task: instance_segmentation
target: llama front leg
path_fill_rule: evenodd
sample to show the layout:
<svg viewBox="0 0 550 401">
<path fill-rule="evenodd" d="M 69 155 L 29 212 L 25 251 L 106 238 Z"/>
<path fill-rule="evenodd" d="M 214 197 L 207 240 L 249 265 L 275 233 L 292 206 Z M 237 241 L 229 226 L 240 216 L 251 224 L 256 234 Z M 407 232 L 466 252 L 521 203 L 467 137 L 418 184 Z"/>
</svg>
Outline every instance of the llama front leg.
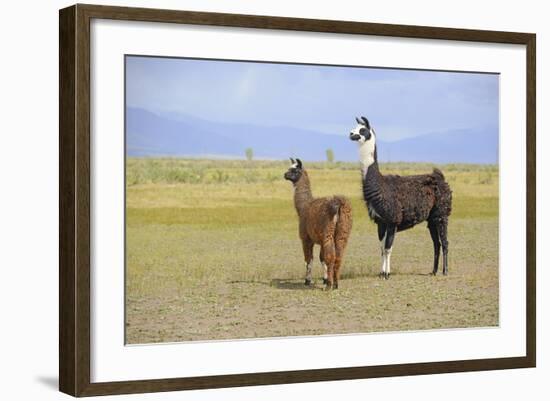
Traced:
<svg viewBox="0 0 550 401">
<path fill-rule="evenodd" d="M 386 279 L 386 280 L 390 278 L 391 270 L 391 256 L 393 244 L 394 239 L 396 231 L 396 225 L 384 225 L 380 224 L 378 227 L 378 233 L 380 241 L 381 252 L 382 258 L 382 266 L 381 270 L 380 277 Z"/>
<path fill-rule="evenodd" d="M 305 285 L 311 285 L 312 281 L 312 276 L 313 254 L 313 242 L 308 238 L 302 240 L 303 250 L 306 270 Z"/>
<path fill-rule="evenodd" d="M 386 270 L 385 279 L 389 279 L 391 272 L 391 256 L 396 230 L 396 226 L 392 225 L 387 227 L 385 238 L 384 251 L 386 262 L 385 260 Z"/>
</svg>

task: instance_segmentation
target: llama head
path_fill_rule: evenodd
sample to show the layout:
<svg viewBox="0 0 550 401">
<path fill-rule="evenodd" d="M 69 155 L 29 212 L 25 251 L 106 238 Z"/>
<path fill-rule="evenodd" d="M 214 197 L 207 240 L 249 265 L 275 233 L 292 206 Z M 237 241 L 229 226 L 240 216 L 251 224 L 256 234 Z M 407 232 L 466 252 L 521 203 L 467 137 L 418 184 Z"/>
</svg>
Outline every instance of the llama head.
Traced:
<svg viewBox="0 0 550 401">
<path fill-rule="evenodd" d="M 376 135 L 367 118 L 361 117 L 360 119 L 356 117 L 357 125 L 354 129 L 352 129 L 349 136 L 350 140 L 358 142 L 360 159 L 365 175 L 368 168 L 376 159 Z"/>
<path fill-rule="evenodd" d="M 296 159 L 290 158 L 290 160 L 292 164 L 284 175 L 285 179 L 290 181 L 294 184 L 298 182 L 304 172 L 301 160 L 300 159 Z"/>
<path fill-rule="evenodd" d="M 364 143 L 372 141 L 374 144 L 375 140 L 375 135 L 374 131 L 371 127 L 369 122 L 364 116 L 360 119 L 356 117 L 357 126 L 351 130 L 349 137 L 351 141 L 357 141 L 360 145 Z"/>
</svg>

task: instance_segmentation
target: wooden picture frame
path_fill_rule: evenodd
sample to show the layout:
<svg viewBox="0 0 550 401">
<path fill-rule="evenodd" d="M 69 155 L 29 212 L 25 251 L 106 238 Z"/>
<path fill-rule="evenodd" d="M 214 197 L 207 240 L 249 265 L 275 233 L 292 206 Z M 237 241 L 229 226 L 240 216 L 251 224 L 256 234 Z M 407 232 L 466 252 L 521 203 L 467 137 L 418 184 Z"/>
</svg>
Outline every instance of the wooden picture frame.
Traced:
<svg viewBox="0 0 550 401">
<path fill-rule="evenodd" d="M 444 373 L 534 367 L 536 362 L 536 221 L 536 149 L 535 60 L 536 39 L 535 34 L 338 21 L 213 13 L 86 5 L 78 4 L 59 11 L 59 45 L 60 49 L 59 92 L 60 155 L 59 174 L 59 222 L 60 226 L 59 249 L 59 390 L 74 396 L 86 396 L 260 385 Z M 390 365 L 254 373 L 94 383 L 90 380 L 91 347 L 90 312 L 90 119 L 90 21 L 95 18 L 102 19 L 215 26 L 366 35 L 524 45 L 526 49 L 527 101 L 526 137 L 527 141 L 526 248 L 525 274 L 526 278 L 526 356 L 514 357 Z"/>
</svg>

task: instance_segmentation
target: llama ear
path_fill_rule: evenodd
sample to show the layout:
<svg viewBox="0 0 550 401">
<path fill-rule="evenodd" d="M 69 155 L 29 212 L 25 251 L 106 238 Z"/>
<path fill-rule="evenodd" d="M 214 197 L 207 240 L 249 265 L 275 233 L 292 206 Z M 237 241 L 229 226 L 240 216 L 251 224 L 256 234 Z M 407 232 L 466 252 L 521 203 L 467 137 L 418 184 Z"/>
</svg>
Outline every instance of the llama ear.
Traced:
<svg viewBox="0 0 550 401">
<path fill-rule="evenodd" d="M 302 169 L 302 163 L 300 159 L 296 159 L 297 167 L 301 169 Z"/>
<path fill-rule="evenodd" d="M 294 159 L 290 157 L 291 158 L 289 158 L 292 164 L 295 164 L 296 163 Z"/>
<path fill-rule="evenodd" d="M 366 127 L 370 129 L 370 125 L 369 122 L 366 117 L 362 116 L 361 117 L 361 118 L 363 121 Z"/>
<path fill-rule="evenodd" d="M 364 123 L 365 122 L 361 121 L 357 116 L 356 119 L 357 123 L 363 125 Z"/>
</svg>

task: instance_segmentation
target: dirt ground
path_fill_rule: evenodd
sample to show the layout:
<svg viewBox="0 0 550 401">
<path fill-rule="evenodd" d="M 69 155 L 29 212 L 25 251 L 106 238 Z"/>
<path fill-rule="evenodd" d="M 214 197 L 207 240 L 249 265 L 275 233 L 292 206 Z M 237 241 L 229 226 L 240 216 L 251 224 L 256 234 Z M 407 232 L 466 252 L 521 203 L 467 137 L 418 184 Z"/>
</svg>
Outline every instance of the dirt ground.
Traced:
<svg viewBox="0 0 550 401">
<path fill-rule="evenodd" d="M 395 274 L 388 283 L 374 277 L 359 277 L 342 281 L 341 289 L 328 293 L 324 292 L 320 283 L 312 288 L 305 287 L 302 280 L 274 279 L 269 282 L 234 282 L 218 284 L 206 291 L 192 289 L 183 299 L 177 296 L 133 302 L 128 314 L 128 343 L 139 343 L 288 336 L 354 333 L 385 331 L 494 326 L 498 324 L 498 312 L 493 308 L 499 294 L 491 273 L 486 271 L 482 274 L 487 281 L 487 285 L 473 288 L 467 274 L 452 273 L 451 277 L 430 277 L 424 274 Z M 193 298 L 194 302 L 186 302 L 185 298 Z"/>
</svg>

